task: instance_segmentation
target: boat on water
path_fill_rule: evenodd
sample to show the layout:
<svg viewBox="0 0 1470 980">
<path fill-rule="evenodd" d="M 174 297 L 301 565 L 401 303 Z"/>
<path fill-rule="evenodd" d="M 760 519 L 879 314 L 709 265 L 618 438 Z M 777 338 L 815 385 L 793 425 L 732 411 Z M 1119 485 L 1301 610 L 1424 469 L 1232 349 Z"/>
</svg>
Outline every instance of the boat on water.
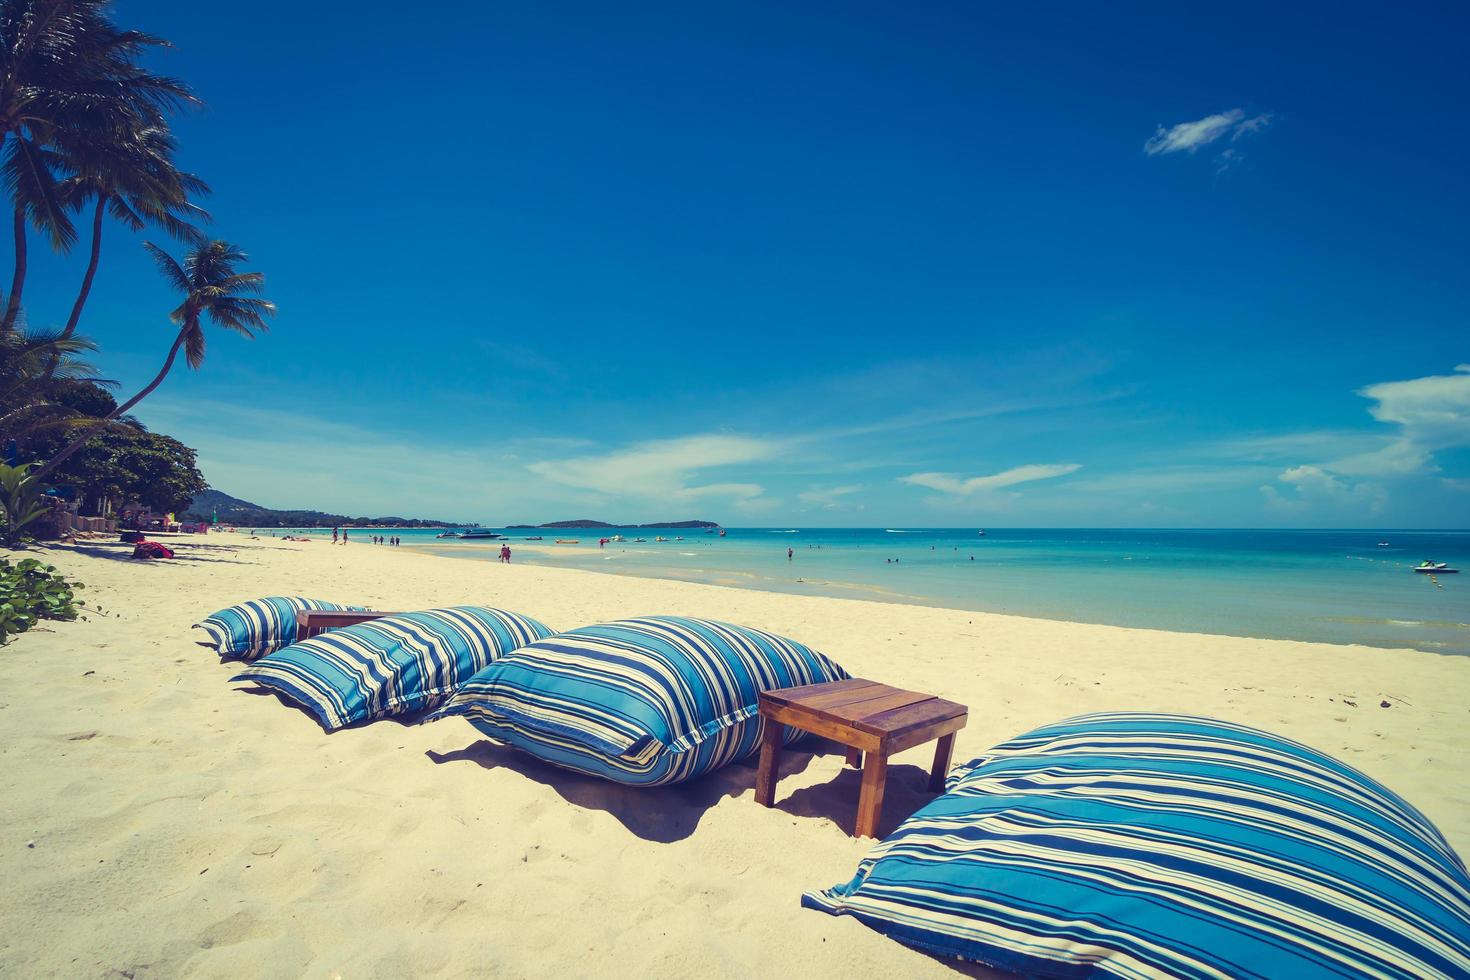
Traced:
<svg viewBox="0 0 1470 980">
<path fill-rule="evenodd" d="M 1377 547 L 1389 547 L 1390 543 L 1387 541 L 1380 541 L 1377 543 Z"/>
<path fill-rule="evenodd" d="M 1415 573 L 1432 574 L 1455 574 L 1459 573 L 1459 569 L 1449 567 L 1446 562 L 1435 562 L 1431 560 L 1425 560 L 1413 569 Z"/>
<path fill-rule="evenodd" d="M 447 530 L 436 535 L 435 538 L 458 538 L 462 536 L 459 531 Z"/>
<path fill-rule="evenodd" d="M 726 530 L 724 529 L 720 529 L 718 533 L 719 533 L 720 538 L 721 536 L 722 538 L 726 536 Z"/>
<path fill-rule="evenodd" d="M 525 541 L 540 541 L 544 540 L 544 536 L 530 536 L 523 539 Z"/>
<path fill-rule="evenodd" d="M 667 542 L 668 538 L 661 536 L 656 536 L 655 541 L 658 542 Z"/>
<path fill-rule="evenodd" d="M 459 534 L 460 539 L 498 539 L 502 537 L 501 534 L 484 529 L 468 529 Z"/>
<path fill-rule="evenodd" d="M 581 540 L 577 539 L 556 539 L 555 544 L 579 544 Z"/>
<path fill-rule="evenodd" d="M 634 539 L 633 543 L 646 543 L 646 539 L 640 537 Z"/>
<path fill-rule="evenodd" d="M 616 543 L 624 542 L 626 540 L 624 536 L 620 534 L 616 534 L 607 540 L 611 542 Z"/>
<path fill-rule="evenodd" d="M 983 529 L 979 529 L 977 533 L 978 533 L 978 536 L 986 536 L 987 532 Z"/>
</svg>

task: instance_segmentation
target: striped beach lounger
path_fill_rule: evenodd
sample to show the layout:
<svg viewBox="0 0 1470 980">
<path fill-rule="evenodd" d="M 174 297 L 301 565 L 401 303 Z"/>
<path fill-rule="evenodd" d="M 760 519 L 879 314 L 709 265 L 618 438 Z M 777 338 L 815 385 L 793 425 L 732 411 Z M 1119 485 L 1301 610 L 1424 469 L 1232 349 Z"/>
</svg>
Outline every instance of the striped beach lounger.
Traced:
<svg viewBox="0 0 1470 980">
<path fill-rule="evenodd" d="M 751 628 L 698 619 L 656 616 L 589 626 L 534 642 L 503 658 L 472 679 L 433 718 L 463 715 L 486 735 L 561 767 L 631 785 L 654 786 L 691 779 L 753 754 L 759 747 L 763 723 L 757 712 L 760 691 L 848 678 L 843 668 L 799 642 Z M 788 727 L 785 741 L 794 742 L 802 733 Z"/>
<path fill-rule="evenodd" d="M 346 605 L 298 596 L 270 596 L 246 601 L 217 611 L 192 627 L 204 630 L 211 639 L 200 644 L 215 649 L 221 658 L 251 660 L 290 645 L 297 640 L 297 614 L 306 611 L 365 611 L 367 607 Z"/>
<path fill-rule="evenodd" d="M 461 606 L 397 614 L 323 633 L 261 658 L 231 679 L 255 683 L 282 694 L 314 714 L 329 732 L 360 721 L 415 712 L 436 706 L 479 671 L 520 646 L 552 635 L 551 629 L 529 617 L 489 607 Z"/>
<path fill-rule="evenodd" d="M 1433 825 L 1407 802 L 1362 773 L 1314 749 L 1258 730 L 1217 720 L 1163 714 L 1115 713 L 1076 717 L 1013 739 L 951 774 L 948 792 L 917 812 L 871 851 L 849 883 L 803 896 L 803 905 L 856 919 L 912 946 L 1036 977 L 1391 978 L 1470 977 L 1470 879 L 1461 860 Z"/>
</svg>

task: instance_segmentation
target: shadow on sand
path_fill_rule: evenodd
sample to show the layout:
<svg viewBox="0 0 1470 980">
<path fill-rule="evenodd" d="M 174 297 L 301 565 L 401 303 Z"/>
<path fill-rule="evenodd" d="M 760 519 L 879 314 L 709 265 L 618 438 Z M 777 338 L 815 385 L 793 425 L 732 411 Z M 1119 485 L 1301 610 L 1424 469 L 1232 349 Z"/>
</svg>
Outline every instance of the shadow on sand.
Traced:
<svg viewBox="0 0 1470 980">
<path fill-rule="evenodd" d="M 754 757 L 692 781 L 670 786 L 638 788 L 554 767 L 525 753 L 482 739 L 465 748 L 443 753 L 430 750 L 425 754 L 436 764 L 470 762 L 488 770 L 505 768 L 551 788 L 573 805 L 607 812 L 633 834 L 647 841 L 666 843 L 689 838 L 705 813 L 723 799 L 753 793 L 756 771 Z M 860 772 L 845 768 L 841 775 L 826 784 L 802 788 L 782 799 L 779 795 L 774 808 L 796 817 L 825 818 L 850 835 L 854 828 Z M 890 767 L 881 833 L 885 834 L 935 795 L 926 791 L 927 772 L 913 766 Z M 842 747 L 814 739 L 801 750 L 788 749 L 782 754 L 781 773 L 783 778 L 805 770 L 816 757 L 844 753 Z"/>
<path fill-rule="evenodd" d="M 131 557 L 133 545 L 124 543 L 110 544 L 51 544 L 51 548 L 58 551 L 63 550 L 90 557 L 127 562 L 144 567 L 152 563 L 169 561 L 169 559 L 135 560 Z M 221 557 L 207 552 L 218 551 L 234 554 L 237 549 L 224 545 L 206 545 L 192 544 L 176 549 L 172 543 L 165 543 L 175 554 L 174 562 L 251 564 L 237 559 Z"/>
<path fill-rule="evenodd" d="M 694 833 L 703 815 L 725 798 L 752 794 L 757 770 L 754 757 L 688 783 L 649 788 L 632 787 L 554 767 L 516 749 L 481 739 L 462 749 L 446 752 L 426 751 L 425 755 L 436 765 L 467 762 L 487 770 L 506 769 L 549 787 L 574 806 L 607 812 L 635 836 L 651 842 L 669 843 L 686 839 Z M 828 820 L 849 836 L 854 828 L 861 771 L 844 766 L 837 777 L 825 783 L 801 788 L 783 797 L 779 795 L 774 808 L 792 816 Z M 929 771 L 914 765 L 889 766 L 880 837 L 889 835 L 899 823 L 937 796 L 927 790 Z M 843 755 L 843 746 L 811 738 L 800 751 L 788 748 L 782 755 L 781 776 L 803 772 L 818 756 Z M 960 975 L 982 980 L 1005 980 L 1016 975 L 919 950 L 937 963 Z M 271 696 L 320 725 L 320 721 L 294 701 L 264 687 L 252 686 L 239 689 L 256 696 Z M 392 721 L 406 728 L 420 725 L 427 712 L 375 720 Z M 370 720 L 340 730 L 345 732 L 376 722 Z"/>
<path fill-rule="evenodd" d="M 756 771 L 755 757 L 688 783 L 649 788 L 630 787 L 555 767 L 517 750 L 482 739 L 465 748 L 443 753 L 430 750 L 425 753 L 436 764 L 468 762 L 488 770 L 507 769 L 551 788 L 572 805 L 607 812 L 634 835 L 650 842 L 669 843 L 692 836 L 704 814 L 725 798 L 753 794 Z M 779 785 L 775 808 L 792 816 L 832 821 L 843 833 L 851 834 L 854 826 L 861 771 L 844 767 L 839 775 L 826 783 L 804 787 L 781 798 Z M 902 821 L 937 796 L 927 790 L 929 771 L 915 765 L 889 766 L 880 836 L 887 836 Z M 782 756 L 781 775 L 788 776 L 805 770 L 817 756 L 844 754 L 841 746 L 813 738 L 802 750 L 787 749 Z M 918 950 L 938 964 L 962 976 L 992 980 L 1003 980 L 1016 975 Z"/>
</svg>

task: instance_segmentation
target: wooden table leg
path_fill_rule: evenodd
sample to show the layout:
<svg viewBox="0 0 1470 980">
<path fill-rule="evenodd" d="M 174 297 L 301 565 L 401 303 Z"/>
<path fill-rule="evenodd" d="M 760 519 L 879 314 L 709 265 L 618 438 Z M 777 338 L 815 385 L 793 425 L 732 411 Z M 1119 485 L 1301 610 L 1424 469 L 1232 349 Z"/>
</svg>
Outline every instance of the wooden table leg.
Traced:
<svg viewBox="0 0 1470 980">
<path fill-rule="evenodd" d="M 928 787 L 931 792 L 943 793 L 945 785 L 945 780 L 951 766 L 953 746 L 955 735 L 953 732 L 942 736 L 938 739 Z"/>
<path fill-rule="evenodd" d="M 773 804 L 776 784 L 779 774 L 779 762 L 785 726 L 767 718 L 762 736 L 761 751 L 756 781 L 755 792 L 756 802 L 770 808 Z"/>
<path fill-rule="evenodd" d="M 868 752 L 864 767 L 854 833 L 854 837 L 877 837 L 877 828 L 881 816 L 886 779 L 887 757 L 882 747 L 877 750 Z"/>
<path fill-rule="evenodd" d="M 862 751 L 849 745 L 846 749 L 846 765 L 855 768 L 861 768 L 863 761 L 863 755 Z"/>
</svg>

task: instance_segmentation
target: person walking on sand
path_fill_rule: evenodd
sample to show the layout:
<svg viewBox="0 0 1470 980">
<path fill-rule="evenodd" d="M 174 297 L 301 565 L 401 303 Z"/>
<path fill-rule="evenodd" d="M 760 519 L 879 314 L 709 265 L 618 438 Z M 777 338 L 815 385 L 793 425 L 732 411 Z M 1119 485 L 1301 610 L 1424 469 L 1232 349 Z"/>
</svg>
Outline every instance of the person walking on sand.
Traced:
<svg viewBox="0 0 1470 980">
<path fill-rule="evenodd" d="M 332 533 L 332 543 L 335 544 L 338 542 L 339 534 L 339 528 L 334 526 Z"/>
<path fill-rule="evenodd" d="M 348 541 L 348 532 L 346 528 L 343 528 L 341 536 L 341 544 L 345 546 Z"/>
<path fill-rule="evenodd" d="M 508 544 L 507 545 L 503 545 L 500 551 L 499 560 L 503 563 L 511 563 L 511 550 Z"/>
</svg>

